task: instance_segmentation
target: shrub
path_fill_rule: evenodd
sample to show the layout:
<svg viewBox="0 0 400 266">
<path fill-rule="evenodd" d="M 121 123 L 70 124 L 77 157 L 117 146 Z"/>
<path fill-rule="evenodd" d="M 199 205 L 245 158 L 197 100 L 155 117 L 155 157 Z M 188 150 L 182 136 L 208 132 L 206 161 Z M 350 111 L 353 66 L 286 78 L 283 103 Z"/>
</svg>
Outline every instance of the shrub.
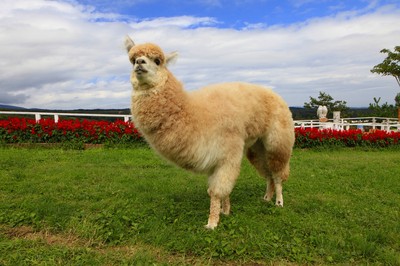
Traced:
<svg viewBox="0 0 400 266">
<path fill-rule="evenodd" d="M 42 119 L 37 122 L 33 119 L 21 118 L 9 118 L 5 120 L 0 120 L 0 141 L 4 143 L 49 143 L 72 142 L 78 142 L 90 144 L 119 143 L 128 143 L 141 141 L 141 137 L 139 133 L 132 123 L 119 120 L 114 122 L 81 120 L 77 119 L 71 120 L 59 120 L 57 124 L 52 118 Z"/>
<path fill-rule="evenodd" d="M 295 147 L 301 148 L 326 147 L 338 146 L 339 147 L 386 147 L 400 144 L 400 132 L 393 132 L 395 131 L 388 132 L 380 130 L 373 130 L 369 132 L 364 132 L 360 129 L 340 130 L 327 129 L 307 128 L 296 128 L 295 131 L 296 138 Z"/>
<path fill-rule="evenodd" d="M 73 119 L 59 120 L 57 124 L 52 118 L 41 119 L 37 122 L 33 119 L 13 117 L 4 120 L 0 120 L 0 143 L 70 143 L 124 145 L 140 142 L 144 142 L 142 138 L 132 122 L 125 122 L 117 119 L 115 122 L 101 121 L 96 121 Z M 379 147 L 400 146 L 400 132 L 388 132 L 380 130 L 373 130 L 369 132 L 364 132 L 359 129 L 341 130 L 308 128 L 295 128 L 295 134 L 296 138 L 295 145 L 296 148 L 337 147 L 370 147 L 374 148 Z"/>
</svg>

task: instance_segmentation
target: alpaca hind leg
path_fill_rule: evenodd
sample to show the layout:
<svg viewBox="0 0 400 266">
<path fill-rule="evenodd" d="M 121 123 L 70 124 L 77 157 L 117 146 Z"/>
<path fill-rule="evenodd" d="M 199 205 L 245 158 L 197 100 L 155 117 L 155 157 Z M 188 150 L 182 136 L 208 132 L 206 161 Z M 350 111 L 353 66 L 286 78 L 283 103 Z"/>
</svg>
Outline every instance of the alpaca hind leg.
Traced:
<svg viewBox="0 0 400 266">
<path fill-rule="evenodd" d="M 275 188 L 276 200 L 276 206 L 283 207 L 282 182 L 288 179 L 289 173 L 289 164 L 291 153 L 291 146 L 286 147 L 284 144 L 279 147 L 274 146 L 271 142 L 266 142 L 265 146 L 269 148 L 266 151 L 266 161 L 267 167 L 271 172 L 271 176 L 267 190 L 267 199 L 271 199 L 273 194 L 273 187 Z"/>
<path fill-rule="evenodd" d="M 273 183 L 275 187 L 276 197 L 275 205 L 281 207 L 283 207 L 283 202 L 282 185 L 282 179 L 280 177 L 277 177 L 273 178 Z"/>
<path fill-rule="evenodd" d="M 273 196 L 274 196 L 275 188 L 274 180 L 273 180 L 272 176 L 268 175 L 266 179 L 266 183 L 267 185 L 266 189 L 266 193 L 264 197 L 264 200 L 268 202 L 272 200 Z"/>
<path fill-rule="evenodd" d="M 273 194 L 273 187 L 275 188 L 276 200 L 275 199 L 276 206 L 283 207 L 283 198 L 282 189 L 283 191 L 282 185 L 285 180 L 287 180 L 289 173 L 289 162 L 287 162 L 282 166 L 278 168 L 272 168 L 275 169 L 280 169 L 279 171 L 275 171 L 272 173 L 272 177 L 270 180 L 269 186 L 267 190 L 267 194 L 269 193 Z M 277 165 L 276 161 L 274 165 Z"/>
<path fill-rule="evenodd" d="M 253 165 L 260 175 L 266 179 L 266 191 L 264 197 L 264 201 L 271 201 L 274 195 L 275 189 L 275 185 L 268 165 L 266 151 L 263 143 L 260 139 L 256 143 L 247 150 L 247 157 L 251 164 Z"/>
</svg>

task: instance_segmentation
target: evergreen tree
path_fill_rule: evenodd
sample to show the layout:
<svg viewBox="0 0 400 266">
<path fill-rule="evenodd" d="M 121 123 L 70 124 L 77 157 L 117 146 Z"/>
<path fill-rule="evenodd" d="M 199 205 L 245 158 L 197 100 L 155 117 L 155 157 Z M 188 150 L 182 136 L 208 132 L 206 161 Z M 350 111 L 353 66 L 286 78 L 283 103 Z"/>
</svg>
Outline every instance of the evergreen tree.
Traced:
<svg viewBox="0 0 400 266">
<path fill-rule="evenodd" d="M 347 106 L 347 102 L 342 100 L 338 101 L 334 101 L 333 97 L 330 95 L 324 92 L 319 91 L 319 95 L 318 98 L 315 98 L 310 96 L 310 101 L 304 103 L 304 108 L 317 110 L 318 106 L 327 106 L 329 112 L 331 113 L 334 111 L 341 111 L 341 117 L 345 117 L 349 108 Z"/>
</svg>

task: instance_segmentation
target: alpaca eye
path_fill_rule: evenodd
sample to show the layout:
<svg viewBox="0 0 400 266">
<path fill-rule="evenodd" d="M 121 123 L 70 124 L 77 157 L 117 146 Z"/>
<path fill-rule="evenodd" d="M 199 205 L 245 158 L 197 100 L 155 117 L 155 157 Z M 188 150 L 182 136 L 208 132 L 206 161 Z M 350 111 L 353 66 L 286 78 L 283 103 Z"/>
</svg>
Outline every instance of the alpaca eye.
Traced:
<svg viewBox="0 0 400 266">
<path fill-rule="evenodd" d="M 136 58 L 132 58 L 131 61 L 131 62 L 134 66 L 136 63 Z"/>
<path fill-rule="evenodd" d="M 153 61 L 157 64 L 155 65 L 160 65 L 161 64 L 161 60 L 157 58 Z"/>
</svg>

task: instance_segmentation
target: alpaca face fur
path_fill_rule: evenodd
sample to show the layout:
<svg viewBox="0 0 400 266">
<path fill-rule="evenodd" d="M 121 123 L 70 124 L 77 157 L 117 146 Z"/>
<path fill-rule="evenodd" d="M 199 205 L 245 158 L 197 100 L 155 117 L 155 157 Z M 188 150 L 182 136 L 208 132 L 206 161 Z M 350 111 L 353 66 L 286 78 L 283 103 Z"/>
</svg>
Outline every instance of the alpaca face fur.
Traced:
<svg viewBox="0 0 400 266">
<path fill-rule="evenodd" d="M 264 199 L 269 202 L 276 192 L 276 206 L 283 206 L 282 183 L 289 177 L 289 162 L 294 142 L 294 130 L 291 112 L 282 98 L 271 90 L 257 85 L 238 82 L 211 85 L 193 92 L 185 92 L 182 85 L 167 68 L 167 63 L 174 58 L 176 54 L 166 55 L 156 44 L 148 44 L 135 45 L 128 36 L 125 43 L 133 69 L 131 76 L 132 90 L 131 111 L 135 125 L 154 150 L 167 160 L 185 169 L 208 175 L 208 191 L 211 201 L 207 228 L 213 229 L 218 225 L 220 212 L 228 215 L 230 211 L 229 196 L 239 175 L 241 162 L 244 153 L 260 175 L 266 178 L 267 187 Z"/>
</svg>

